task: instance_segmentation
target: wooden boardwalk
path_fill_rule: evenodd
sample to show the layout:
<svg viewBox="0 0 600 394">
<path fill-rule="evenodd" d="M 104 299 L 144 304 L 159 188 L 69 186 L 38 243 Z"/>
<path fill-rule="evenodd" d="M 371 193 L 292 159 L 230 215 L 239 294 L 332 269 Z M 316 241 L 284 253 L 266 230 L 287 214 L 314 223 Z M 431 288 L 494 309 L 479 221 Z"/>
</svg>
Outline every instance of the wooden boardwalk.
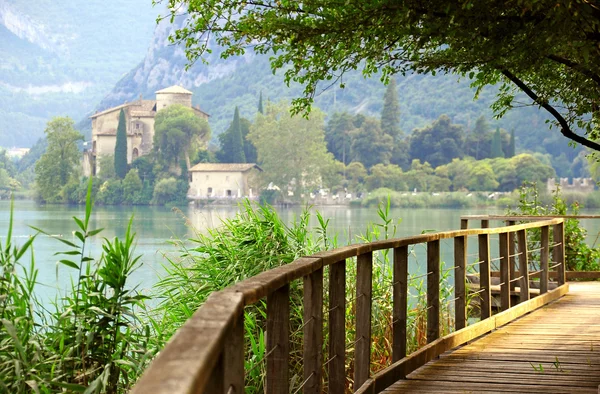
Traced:
<svg viewBox="0 0 600 394">
<path fill-rule="evenodd" d="M 408 375 L 406 380 L 402 380 L 389 387 L 384 393 L 430 393 L 434 392 L 453 393 L 506 392 L 533 393 L 600 393 L 600 282 L 571 282 L 569 293 L 559 300 L 544 307 L 466 345 L 445 353 Z"/>
</svg>

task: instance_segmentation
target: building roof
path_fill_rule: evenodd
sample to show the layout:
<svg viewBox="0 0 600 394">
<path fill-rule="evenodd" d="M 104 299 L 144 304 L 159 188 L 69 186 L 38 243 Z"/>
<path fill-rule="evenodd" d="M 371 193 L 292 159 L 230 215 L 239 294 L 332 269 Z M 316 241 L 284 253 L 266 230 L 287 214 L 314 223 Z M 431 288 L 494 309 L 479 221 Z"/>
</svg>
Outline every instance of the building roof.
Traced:
<svg viewBox="0 0 600 394">
<path fill-rule="evenodd" d="M 165 88 L 166 89 L 159 90 L 154 93 L 158 94 L 162 93 L 179 94 L 187 94 L 192 95 L 193 93 L 180 86 L 174 85 L 173 86 Z"/>
<path fill-rule="evenodd" d="M 98 112 L 91 116 L 92 119 L 105 114 L 110 113 L 123 108 L 131 107 L 131 111 L 153 111 L 156 104 L 156 100 L 138 100 L 122 104 L 118 106 L 112 107 L 100 112 Z"/>
<path fill-rule="evenodd" d="M 199 163 L 192 167 L 189 171 L 192 172 L 245 172 L 253 168 L 255 168 L 262 172 L 262 170 L 257 164 L 253 163 Z"/>
</svg>

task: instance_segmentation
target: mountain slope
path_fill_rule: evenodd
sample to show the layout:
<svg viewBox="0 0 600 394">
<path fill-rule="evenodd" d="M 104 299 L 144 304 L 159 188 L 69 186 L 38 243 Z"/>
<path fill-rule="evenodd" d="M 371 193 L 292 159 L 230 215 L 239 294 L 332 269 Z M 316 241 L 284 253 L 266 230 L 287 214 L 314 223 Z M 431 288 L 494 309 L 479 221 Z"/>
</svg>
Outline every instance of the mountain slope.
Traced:
<svg viewBox="0 0 600 394">
<path fill-rule="evenodd" d="M 125 2 L 116 0 L 81 2 L 77 0 L 63 0 L 59 2 L 48 0 L 37 0 L 33 2 L 22 0 L 0 0 L 0 146 L 30 146 L 42 135 L 46 123 L 51 117 L 68 115 L 77 119 L 89 112 L 93 107 L 129 69 L 135 65 L 143 55 L 152 33 L 155 19 L 159 11 L 152 8 L 150 0 L 129 0 Z"/>
</svg>

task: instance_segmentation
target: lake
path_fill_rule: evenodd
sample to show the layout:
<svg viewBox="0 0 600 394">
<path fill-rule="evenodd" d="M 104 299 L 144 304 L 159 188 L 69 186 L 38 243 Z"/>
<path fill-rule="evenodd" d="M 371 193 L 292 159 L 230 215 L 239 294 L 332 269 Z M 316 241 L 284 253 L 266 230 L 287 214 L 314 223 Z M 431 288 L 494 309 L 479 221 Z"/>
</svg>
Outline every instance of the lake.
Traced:
<svg viewBox="0 0 600 394">
<path fill-rule="evenodd" d="M 96 206 L 91 215 L 91 228 L 105 228 L 103 232 L 90 242 L 90 253 L 96 257 L 100 255 L 102 238 L 124 237 L 130 217 L 134 215 L 133 228 L 136 233 L 137 253 L 142 255 L 142 266 L 132 278 L 133 283 L 140 283 L 143 288 L 149 288 L 163 272 L 162 265 L 166 262 L 164 254 L 176 256 L 176 248 L 168 241 L 189 239 L 195 231 L 187 225 L 184 216 L 192 226 L 200 231 L 218 226 L 222 218 L 234 217 L 238 207 L 221 207 L 197 208 L 190 206 L 180 211 L 162 207 L 134 206 Z M 40 228 L 52 235 L 74 241 L 73 232 L 76 228 L 72 216 L 84 217 L 84 206 L 39 205 L 32 201 L 15 201 L 13 235 L 17 243 L 21 244 L 31 235 L 37 232 L 28 226 Z M 474 209 L 391 209 L 391 216 L 398 224 L 397 237 L 413 235 L 432 230 L 440 231 L 460 228 L 460 215 L 471 214 L 499 214 L 504 211 L 488 208 Z M 64 251 L 66 246 L 57 240 L 41 234 L 34 243 L 35 262 L 39 272 L 38 281 L 43 284 L 37 292 L 44 298 L 53 298 L 57 287 L 64 288 L 68 283 L 69 274 L 74 270 L 63 266 L 56 268 L 59 257 L 54 254 L 58 251 Z M 321 212 L 324 217 L 330 219 L 329 231 L 331 236 L 337 232 L 340 246 L 351 240 L 357 243 L 357 235 L 364 233 L 369 223 L 380 223 L 376 208 L 327 207 L 312 208 Z M 4 230 L 8 226 L 10 202 L 0 200 L 0 225 Z M 282 218 L 289 223 L 302 212 L 302 208 L 277 208 Z M 589 236 L 592 242 L 600 230 L 600 221 L 587 220 L 581 222 L 590 232 Z M 450 240 L 442 243 L 442 259 L 450 263 L 452 258 L 452 245 Z M 415 255 L 417 267 L 411 267 L 411 271 L 421 272 L 418 260 L 424 255 L 424 246 Z M 311 226 L 317 226 L 317 220 L 314 214 L 311 218 Z M 7 234 L 3 232 L 0 239 L 4 240 Z"/>
</svg>

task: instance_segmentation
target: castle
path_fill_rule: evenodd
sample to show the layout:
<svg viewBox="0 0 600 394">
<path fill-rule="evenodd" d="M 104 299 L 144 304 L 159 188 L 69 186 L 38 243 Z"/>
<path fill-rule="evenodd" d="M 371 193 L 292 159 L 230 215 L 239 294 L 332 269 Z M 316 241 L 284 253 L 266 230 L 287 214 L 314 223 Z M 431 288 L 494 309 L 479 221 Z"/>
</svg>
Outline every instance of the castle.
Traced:
<svg viewBox="0 0 600 394">
<path fill-rule="evenodd" d="M 143 100 L 141 96 L 138 100 L 107 109 L 92 116 L 92 148 L 84 151 L 83 164 L 84 176 L 96 175 L 100 170 L 98 163 L 98 158 L 104 156 L 113 156 L 116 142 L 116 134 L 121 109 L 124 110 L 126 122 L 127 144 L 127 162 L 130 163 L 137 158 L 151 152 L 153 147 L 154 133 L 154 119 L 157 112 L 173 104 L 180 104 L 193 109 L 197 116 L 208 120 L 209 115 L 204 112 L 198 107 L 192 107 L 192 92 L 178 86 L 172 86 L 155 92 L 157 100 Z"/>
</svg>

